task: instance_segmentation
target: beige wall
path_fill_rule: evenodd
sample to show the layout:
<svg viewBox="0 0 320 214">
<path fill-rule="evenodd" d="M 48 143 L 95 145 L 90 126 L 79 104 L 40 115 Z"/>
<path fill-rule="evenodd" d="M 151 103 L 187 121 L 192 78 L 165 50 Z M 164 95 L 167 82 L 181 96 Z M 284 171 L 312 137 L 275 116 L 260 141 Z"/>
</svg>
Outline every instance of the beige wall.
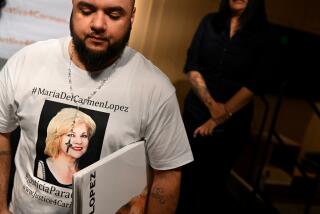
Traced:
<svg viewBox="0 0 320 214">
<path fill-rule="evenodd" d="M 320 0 L 265 0 L 269 17 L 272 22 L 288 26 L 293 28 L 315 33 L 320 34 L 320 15 L 319 11 L 320 5 Z"/>
<path fill-rule="evenodd" d="M 165 73 L 166 73 L 176 87 L 179 103 L 182 105 L 184 97 L 189 86 L 185 81 L 185 77 L 182 71 L 186 57 L 187 50 L 197 26 L 204 15 L 210 11 L 216 10 L 218 4 L 218 0 L 137 0 L 137 10 L 136 19 L 133 28 L 132 37 L 129 44 L 140 51 L 155 64 Z"/>
<path fill-rule="evenodd" d="M 197 26 L 201 18 L 210 11 L 217 10 L 219 1 L 217 0 L 136 0 L 137 11 L 131 39 L 129 44 L 141 52 L 167 74 L 177 89 L 177 94 L 181 107 L 185 95 L 189 86 L 182 71 L 186 57 L 187 50 Z M 280 113 L 278 126 L 277 127 L 280 133 L 299 143 L 303 146 L 302 150 L 320 150 L 319 139 L 320 141 L 319 130 L 319 120 L 306 103 L 300 100 L 287 99 L 284 104 Z M 320 14 L 318 11 L 320 4 L 320 0 L 266 0 L 267 12 L 271 22 L 302 30 L 320 34 Z M 257 104 L 257 108 L 258 118 L 262 112 L 261 105 Z M 274 98 L 270 96 L 268 99 L 273 102 Z M 256 128 L 259 121 L 255 121 Z"/>
</svg>

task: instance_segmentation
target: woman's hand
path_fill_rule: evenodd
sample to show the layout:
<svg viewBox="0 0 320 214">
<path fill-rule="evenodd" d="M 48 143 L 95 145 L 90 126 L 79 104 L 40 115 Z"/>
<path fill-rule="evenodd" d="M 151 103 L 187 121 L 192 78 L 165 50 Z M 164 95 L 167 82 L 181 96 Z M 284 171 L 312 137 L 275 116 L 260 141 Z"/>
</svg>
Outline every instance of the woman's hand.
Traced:
<svg viewBox="0 0 320 214">
<path fill-rule="evenodd" d="M 209 109 L 212 118 L 216 123 L 218 125 L 223 123 L 230 118 L 230 114 L 226 109 L 224 104 L 222 103 L 217 102 L 213 104 L 212 105 Z"/>
<path fill-rule="evenodd" d="M 198 134 L 204 137 L 211 135 L 214 129 L 217 125 L 216 121 L 211 118 L 210 119 L 200 126 L 194 131 L 193 137 L 195 138 Z"/>
</svg>

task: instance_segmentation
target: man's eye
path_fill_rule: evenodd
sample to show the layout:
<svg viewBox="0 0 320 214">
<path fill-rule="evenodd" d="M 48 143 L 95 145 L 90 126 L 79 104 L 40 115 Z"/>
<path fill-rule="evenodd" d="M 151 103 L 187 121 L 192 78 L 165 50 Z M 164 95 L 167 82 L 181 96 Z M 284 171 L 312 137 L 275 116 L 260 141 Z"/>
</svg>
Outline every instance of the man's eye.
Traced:
<svg viewBox="0 0 320 214">
<path fill-rule="evenodd" d="M 109 17 L 112 19 L 116 20 L 120 18 L 121 16 L 122 15 L 118 12 L 111 12 L 113 13 L 109 13 Z"/>
<path fill-rule="evenodd" d="M 92 10 L 88 9 L 83 8 L 85 9 L 80 9 L 81 13 L 84 15 L 90 15 L 92 12 Z"/>
</svg>

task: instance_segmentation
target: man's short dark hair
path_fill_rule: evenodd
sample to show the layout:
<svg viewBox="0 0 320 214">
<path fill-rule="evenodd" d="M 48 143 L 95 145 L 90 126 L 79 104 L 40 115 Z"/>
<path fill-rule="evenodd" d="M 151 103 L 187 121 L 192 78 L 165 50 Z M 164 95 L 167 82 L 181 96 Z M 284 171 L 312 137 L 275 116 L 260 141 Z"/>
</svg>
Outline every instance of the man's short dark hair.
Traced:
<svg viewBox="0 0 320 214">
<path fill-rule="evenodd" d="M 0 9 L 1 9 L 5 6 L 6 2 L 6 0 L 0 0 Z"/>
</svg>

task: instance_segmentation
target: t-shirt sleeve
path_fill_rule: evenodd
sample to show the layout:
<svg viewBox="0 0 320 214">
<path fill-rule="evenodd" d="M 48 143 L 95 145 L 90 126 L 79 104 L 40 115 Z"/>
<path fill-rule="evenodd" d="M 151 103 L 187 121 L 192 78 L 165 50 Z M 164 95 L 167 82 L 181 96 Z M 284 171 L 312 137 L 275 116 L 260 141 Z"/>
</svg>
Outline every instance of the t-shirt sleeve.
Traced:
<svg viewBox="0 0 320 214">
<path fill-rule="evenodd" d="M 152 168 L 160 170 L 164 170 L 176 168 L 186 164 L 193 161 L 193 157 L 188 140 L 180 112 L 179 107 L 175 93 L 173 93 L 159 108 L 153 116 L 149 120 L 149 124 L 146 130 L 147 152 L 149 157 L 150 164 Z"/>
<path fill-rule="evenodd" d="M 12 131 L 17 127 L 17 123 L 15 115 L 14 95 L 13 84 L 13 80 L 11 75 L 10 74 L 8 63 L 7 63 L 0 72 L 0 133 L 8 133 Z"/>
<path fill-rule="evenodd" d="M 187 52 L 187 59 L 184 68 L 184 72 L 186 73 L 193 70 L 200 71 L 201 69 L 201 64 L 200 60 L 201 54 L 200 55 L 201 47 L 201 42 L 205 32 L 205 27 L 207 24 L 208 20 L 208 16 L 205 16 L 200 23 L 194 35 L 190 46 Z"/>
</svg>

